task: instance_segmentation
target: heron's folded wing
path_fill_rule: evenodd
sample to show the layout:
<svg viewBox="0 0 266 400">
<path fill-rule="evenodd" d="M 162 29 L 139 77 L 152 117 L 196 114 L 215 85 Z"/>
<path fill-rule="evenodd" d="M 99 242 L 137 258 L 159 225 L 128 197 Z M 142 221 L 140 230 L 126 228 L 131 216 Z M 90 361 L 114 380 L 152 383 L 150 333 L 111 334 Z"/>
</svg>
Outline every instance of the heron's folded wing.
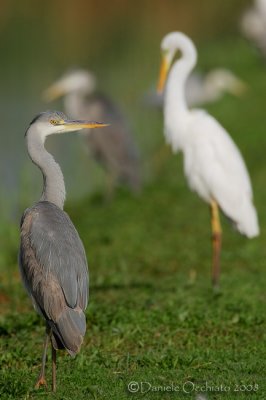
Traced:
<svg viewBox="0 0 266 400">
<path fill-rule="evenodd" d="M 31 222 L 29 225 L 28 240 L 29 251 L 32 251 L 32 255 L 35 259 L 38 271 L 33 271 L 35 284 L 32 285 L 33 289 L 38 286 L 43 303 L 43 307 L 51 309 L 52 305 L 48 300 L 53 297 L 44 295 L 45 288 L 56 293 L 62 291 L 67 305 L 72 308 L 79 307 L 83 310 L 86 308 L 88 299 L 87 287 L 88 279 L 88 271 L 86 257 L 83 245 L 73 224 L 67 214 L 52 203 L 46 202 L 39 202 L 29 210 L 25 218 L 29 217 L 30 212 Z"/>
</svg>

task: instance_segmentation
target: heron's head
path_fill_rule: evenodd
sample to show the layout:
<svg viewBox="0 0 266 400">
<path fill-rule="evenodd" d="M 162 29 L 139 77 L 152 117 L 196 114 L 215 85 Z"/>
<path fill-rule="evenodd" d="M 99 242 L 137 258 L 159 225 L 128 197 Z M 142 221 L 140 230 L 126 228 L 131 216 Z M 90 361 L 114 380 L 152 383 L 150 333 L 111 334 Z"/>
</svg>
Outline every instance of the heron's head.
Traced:
<svg viewBox="0 0 266 400">
<path fill-rule="evenodd" d="M 164 37 L 161 43 L 162 62 L 161 63 L 160 75 L 157 90 L 158 88 L 158 92 L 162 92 L 164 87 L 167 76 L 174 59 L 177 54 L 180 56 L 185 57 L 193 65 L 196 61 L 196 50 L 194 45 L 190 38 L 181 32 L 171 32 Z"/>
<path fill-rule="evenodd" d="M 77 120 L 69 120 L 62 112 L 56 111 L 47 111 L 39 114 L 32 120 L 29 127 L 26 132 L 26 136 L 28 136 L 30 131 L 32 136 L 39 135 L 44 141 L 45 137 L 53 134 L 57 134 L 75 131 L 85 129 L 101 128 L 109 125 L 98 122 L 93 121 Z"/>
<path fill-rule="evenodd" d="M 48 102 L 52 101 L 58 98 L 66 95 L 71 93 L 90 94 L 95 90 L 96 86 L 96 79 L 94 75 L 90 72 L 82 69 L 76 69 L 66 73 L 49 87 L 45 90 L 43 94 L 43 98 Z"/>
<path fill-rule="evenodd" d="M 244 82 L 234 75 L 230 70 L 222 68 L 218 68 L 213 70 L 206 75 L 205 82 L 206 89 L 210 91 L 214 92 L 219 95 L 225 92 L 228 92 L 234 95 L 239 96 L 246 92 L 247 86 Z"/>
</svg>

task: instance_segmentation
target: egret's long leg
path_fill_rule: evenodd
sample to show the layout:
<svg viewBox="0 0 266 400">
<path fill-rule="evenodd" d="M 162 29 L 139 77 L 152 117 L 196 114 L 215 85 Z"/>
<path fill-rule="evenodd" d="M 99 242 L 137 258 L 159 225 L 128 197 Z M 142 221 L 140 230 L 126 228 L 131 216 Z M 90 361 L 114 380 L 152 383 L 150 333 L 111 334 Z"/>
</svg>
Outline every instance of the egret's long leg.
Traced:
<svg viewBox="0 0 266 400">
<path fill-rule="evenodd" d="M 44 341 L 44 347 L 42 357 L 42 361 L 41 370 L 35 386 L 35 388 L 38 388 L 43 385 L 47 386 L 46 380 L 45 377 L 45 367 L 47 355 L 47 349 L 49 341 L 50 335 L 50 333 L 47 329 Z"/>
<path fill-rule="evenodd" d="M 53 346 L 52 342 L 51 340 L 52 354 L 52 391 L 55 392 L 56 392 L 56 351 Z"/>
<path fill-rule="evenodd" d="M 219 215 L 219 208 L 217 202 L 214 200 L 212 200 L 210 205 L 211 209 L 211 215 L 212 237 L 213 258 L 212 263 L 212 283 L 214 288 L 217 288 L 219 286 L 220 270 L 220 258 L 222 238 L 222 232 Z"/>
</svg>

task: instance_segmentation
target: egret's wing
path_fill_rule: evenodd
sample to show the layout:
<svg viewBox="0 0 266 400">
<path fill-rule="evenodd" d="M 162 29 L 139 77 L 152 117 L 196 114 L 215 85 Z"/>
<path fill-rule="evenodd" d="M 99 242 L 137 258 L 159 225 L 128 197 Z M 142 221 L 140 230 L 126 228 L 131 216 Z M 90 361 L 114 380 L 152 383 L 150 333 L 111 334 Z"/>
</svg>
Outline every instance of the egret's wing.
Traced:
<svg viewBox="0 0 266 400">
<path fill-rule="evenodd" d="M 208 197 L 216 199 L 226 214 L 230 217 L 236 212 L 243 200 L 247 198 L 250 202 L 252 198 L 252 190 L 249 176 L 243 159 L 239 150 L 231 138 L 219 123 L 213 118 L 206 113 L 195 110 L 193 119 L 187 128 L 190 133 L 188 142 L 185 153 L 185 171 L 192 189 L 196 190 L 203 198 L 208 201 Z"/>
<path fill-rule="evenodd" d="M 28 265 L 26 272 L 28 281 L 31 281 L 30 290 L 32 295 L 37 303 L 41 305 L 47 315 L 51 314 L 51 307 L 56 306 L 57 296 L 59 303 L 62 302 L 61 293 L 62 291 L 67 305 L 71 308 L 80 307 L 83 311 L 86 307 L 88 299 L 88 291 L 87 287 L 88 279 L 88 271 L 84 247 L 74 226 L 66 213 L 53 204 L 48 202 L 39 202 L 26 213 L 22 226 L 22 244 L 24 244 L 23 252 L 20 256 L 24 265 Z M 55 305 L 46 303 L 47 294 L 45 290 L 54 291 L 53 300 Z M 30 263 L 34 263 L 33 268 L 30 268 Z M 58 310 L 63 305 L 58 304 Z M 25 224 L 29 225 L 25 230 Z"/>
</svg>

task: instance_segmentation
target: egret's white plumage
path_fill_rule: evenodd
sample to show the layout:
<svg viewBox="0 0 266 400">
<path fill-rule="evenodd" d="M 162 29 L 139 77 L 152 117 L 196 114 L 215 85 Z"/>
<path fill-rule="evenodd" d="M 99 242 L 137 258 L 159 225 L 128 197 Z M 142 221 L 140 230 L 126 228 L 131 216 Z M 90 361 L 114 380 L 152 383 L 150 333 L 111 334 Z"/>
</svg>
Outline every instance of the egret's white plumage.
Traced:
<svg viewBox="0 0 266 400">
<path fill-rule="evenodd" d="M 184 164 L 185 174 L 191 189 L 197 192 L 199 196 L 209 204 L 215 201 L 226 215 L 233 221 L 239 232 L 249 237 L 253 237 L 259 234 L 259 229 L 256 212 L 252 200 L 252 190 L 249 176 L 244 162 L 239 150 L 225 129 L 219 124 L 217 120 L 204 111 L 199 109 L 189 110 L 185 98 L 185 87 L 186 81 L 197 60 L 197 55 L 195 47 L 191 40 L 181 32 L 174 32 L 165 36 L 161 44 L 164 59 L 163 76 L 172 64 L 176 51 L 181 50 L 182 57 L 175 62 L 170 70 L 165 90 L 164 113 L 164 123 L 166 140 L 171 146 L 174 152 L 182 151 L 184 155 Z"/>
<path fill-rule="evenodd" d="M 257 236 L 258 232 L 258 226 L 256 212 L 252 203 L 252 190 L 250 181 L 247 170 L 240 153 L 238 149 L 231 138 L 219 123 L 212 117 L 203 111 L 195 111 L 191 115 L 191 119 L 187 125 L 187 131 L 189 134 L 183 149 L 184 154 L 185 172 L 190 188 L 198 193 L 201 198 L 210 203 L 211 199 L 215 199 L 223 211 L 230 219 L 234 221 L 239 232 L 249 237 Z"/>
</svg>

